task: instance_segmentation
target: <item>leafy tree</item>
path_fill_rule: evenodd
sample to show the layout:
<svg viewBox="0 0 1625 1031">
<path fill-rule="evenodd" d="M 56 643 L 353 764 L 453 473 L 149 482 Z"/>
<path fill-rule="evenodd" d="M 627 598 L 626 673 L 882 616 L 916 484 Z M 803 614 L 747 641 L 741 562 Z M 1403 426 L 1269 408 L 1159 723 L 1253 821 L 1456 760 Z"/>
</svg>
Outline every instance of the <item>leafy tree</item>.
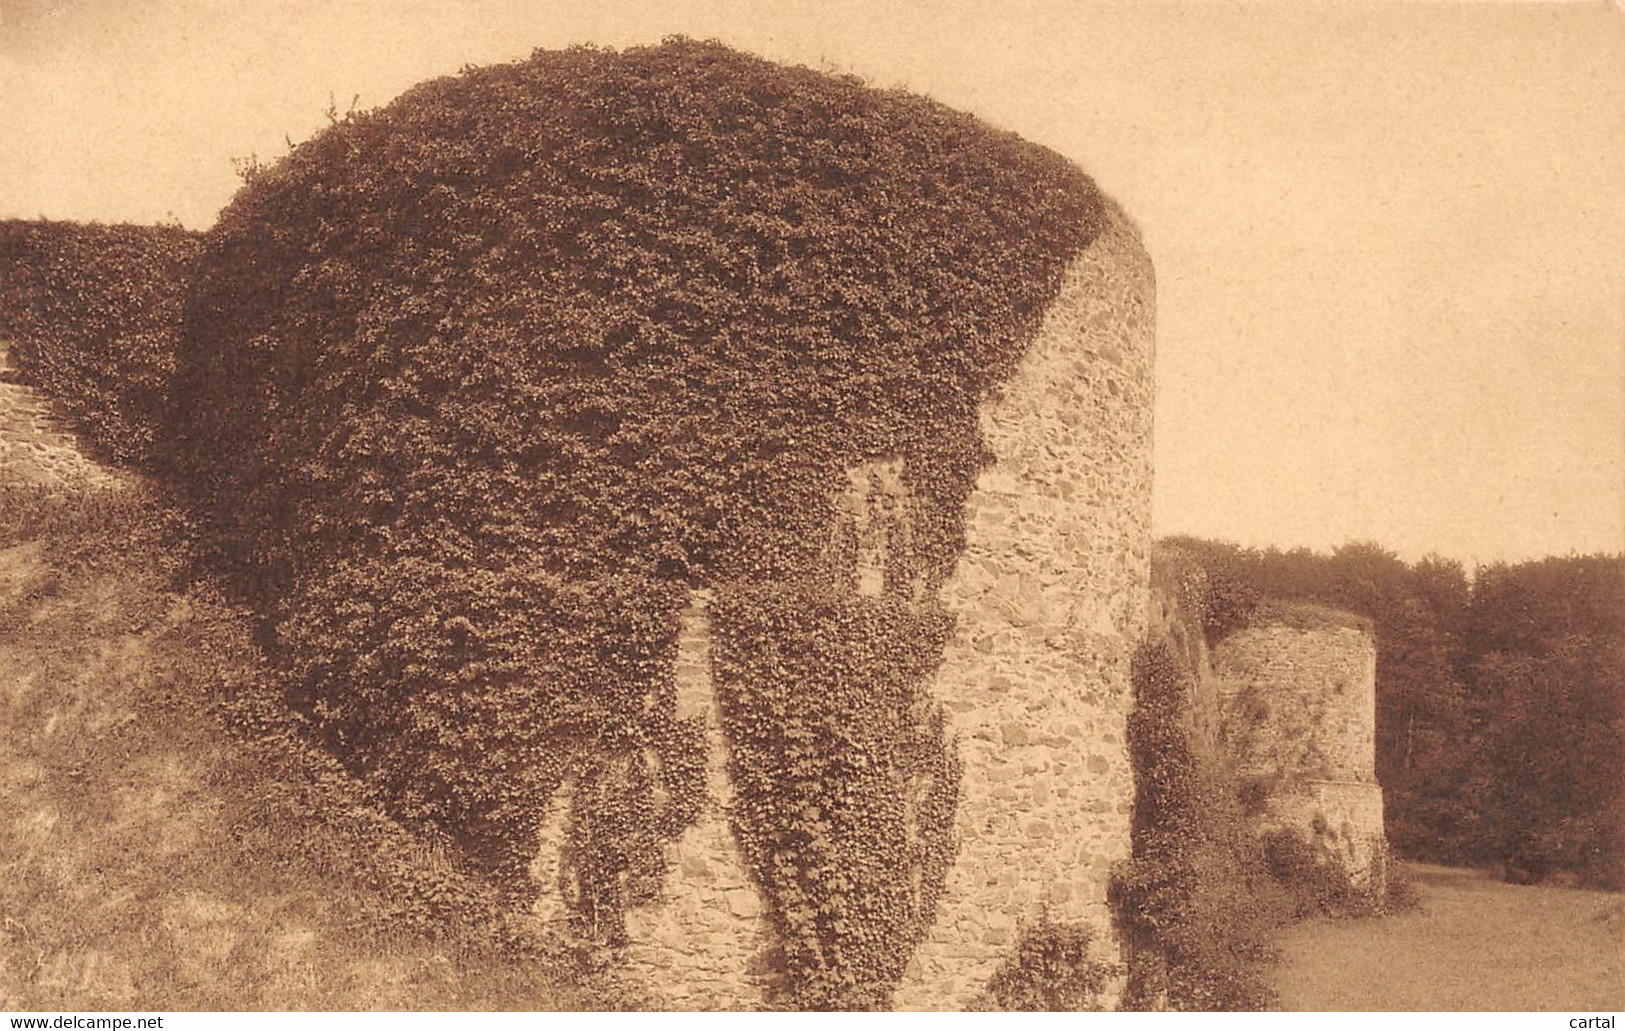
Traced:
<svg viewBox="0 0 1625 1031">
<path fill-rule="evenodd" d="M 1475 585 L 1469 614 L 1470 678 L 1473 700 L 1483 725 L 1485 856 L 1499 862 L 1513 880 L 1536 881 L 1560 871 L 1578 876 L 1582 882 L 1615 888 L 1625 886 L 1625 558 L 1599 555 L 1552 558 L 1483 570 Z"/>
</svg>

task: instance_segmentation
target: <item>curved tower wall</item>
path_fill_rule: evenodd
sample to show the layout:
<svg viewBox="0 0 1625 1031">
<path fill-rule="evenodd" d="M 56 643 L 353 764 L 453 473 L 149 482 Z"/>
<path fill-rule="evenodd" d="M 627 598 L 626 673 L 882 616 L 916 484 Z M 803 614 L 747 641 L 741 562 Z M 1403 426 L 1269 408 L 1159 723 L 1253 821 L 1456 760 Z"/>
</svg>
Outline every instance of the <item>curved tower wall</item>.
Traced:
<svg viewBox="0 0 1625 1031">
<path fill-rule="evenodd" d="M 975 1003 L 1025 927 L 1044 914 L 1057 923 L 1090 925 L 1100 959 L 1122 959 L 1105 898 L 1112 864 L 1129 856 L 1133 779 L 1125 744 L 1132 654 L 1146 631 L 1149 589 L 1154 320 L 1154 273 L 1135 227 L 1112 205 L 1107 229 L 1066 269 L 1064 283 L 1018 370 L 981 408 L 982 431 L 992 459 L 967 502 L 964 551 L 937 599 L 957 620 L 932 692 L 946 710 L 963 767 L 955 829 L 960 844 L 929 937 L 917 950 L 892 1001 L 896 1009 L 962 1009 Z M 729 827 L 733 791 L 725 769 L 728 745 L 717 717 L 705 592 L 698 592 L 683 620 L 677 674 L 680 715 L 704 716 L 708 739 L 707 802 L 698 822 L 675 844 L 662 902 L 628 912 L 628 968 L 635 984 L 678 1009 L 758 1008 L 766 997 L 774 945 L 759 887 L 752 883 Z M 923 582 L 903 582 L 917 510 L 895 457 L 855 465 L 833 507 L 832 541 L 850 541 L 841 561 L 856 596 L 899 591 L 929 605 Z M 566 907 L 557 890 L 557 860 L 538 857 L 542 918 L 562 921 Z M 543 856 L 562 847 L 562 804 L 543 832 Z"/>
<path fill-rule="evenodd" d="M 1091 924 L 1102 959 L 1121 959 L 1105 900 L 1111 864 L 1129 856 L 1133 780 L 1125 745 L 1132 653 L 1146 630 L 1149 575 L 1155 283 L 1152 266 L 1133 225 L 1113 206 L 1108 227 L 1067 269 L 1064 285 L 1017 373 L 983 406 L 983 432 L 993 457 L 968 503 L 965 547 L 941 600 L 958 618 L 934 690 L 950 714 L 964 768 L 957 821 L 960 849 L 929 939 L 918 950 L 893 1003 L 899 1009 L 958 1009 L 973 1001 L 1015 945 L 1019 931 L 1045 911 L 1053 922 Z"/>
</svg>

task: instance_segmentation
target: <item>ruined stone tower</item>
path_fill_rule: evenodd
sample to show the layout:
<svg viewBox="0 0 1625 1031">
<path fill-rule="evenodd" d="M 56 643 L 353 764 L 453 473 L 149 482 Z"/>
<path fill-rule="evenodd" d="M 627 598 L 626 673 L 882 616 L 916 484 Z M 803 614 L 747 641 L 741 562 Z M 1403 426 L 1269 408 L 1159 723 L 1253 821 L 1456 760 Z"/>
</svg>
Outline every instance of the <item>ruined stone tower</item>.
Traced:
<svg viewBox="0 0 1625 1031">
<path fill-rule="evenodd" d="M 975 1004 L 1041 918 L 1117 960 L 1105 896 L 1112 862 L 1128 856 L 1132 779 L 1124 742 L 1132 655 L 1145 630 L 1149 568 L 1153 280 L 1138 233 L 1081 168 L 1057 154 L 925 98 L 678 38 L 621 52 L 574 47 L 421 84 L 384 109 L 336 124 L 247 187 L 211 232 L 188 300 L 173 389 L 175 473 L 257 576 L 301 705 L 344 741 L 407 813 L 450 830 L 473 864 L 589 948 L 608 952 L 655 1000 L 683 1008 L 955 1008 Z"/>
<path fill-rule="evenodd" d="M 993 455 L 967 504 L 965 548 L 939 598 L 922 598 L 922 584 L 900 581 L 920 500 L 909 496 L 898 459 L 883 459 L 852 468 L 835 503 L 832 538 L 848 540 L 849 584 L 859 597 L 891 592 L 944 606 L 958 621 L 931 693 L 947 710 L 963 770 L 956 827 L 958 851 L 928 938 L 918 949 L 892 1002 L 899 1009 L 959 1009 L 975 1001 L 1022 931 L 1041 918 L 1090 926 L 1100 959 L 1121 959 L 1105 901 L 1111 864 L 1128 856 L 1133 779 L 1125 748 L 1131 654 L 1145 630 L 1149 570 L 1154 279 L 1133 224 L 1113 206 L 1108 227 L 1068 268 L 1063 286 L 1017 373 L 982 408 L 983 433 Z M 724 764 L 727 750 L 710 683 L 706 596 L 701 593 L 684 617 L 677 676 L 683 713 L 704 716 L 708 730 L 708 808 L 674 848 L 663 902 L 630 913 L 628 959 L 636 980 L 676 1006 L 747 1009 L 760 1004 L 771 938 L 758 888 L 751 884 L 728 829 L 731 789 Z"/>
<path fill-rule="evenodd" d="M 957 827 L 961 841 L 944 905 L 895 999 L 898 1009 L 959 1009 L 976 997 L 1020 933 L 1044 912 L 1054 921 L 1090 924 L 1103 958 L 1119 959 L 1106 903 L 1110 865 L 1129 856 L 1133 782 L 1123 730 L 1132 701 L 1129 663 L 1145 629 L 1149 579 L 1154 283 L 1150 262 L 1127 216 L 1113 208 L 1111 225 L 1068 269 L 1065 284 L 1018 373 L 983 409 L 984 432 L 995 457 L 970 500 L 966 548 L 942 597 L 959 622 L 937 680 L 936 695 L 952 713 L 965 768 Z"/>
<path fill-rule="evenodd" d="M 1251 625 L 1230 635 L 1216 645 L 1212 658 L 1219 689 L 1224 737 L 1244 779 L 1252 782 L 1260 831 L 1286 829 L 1300 834 L 1349 872 L 1354 883 L 1380 892 L 1386 878 L 1383 800 L 1374 765 L 1376 644 L 1368 627 L 1355 617 L 1307 605 L 1265 605 Z"/>
</svg>

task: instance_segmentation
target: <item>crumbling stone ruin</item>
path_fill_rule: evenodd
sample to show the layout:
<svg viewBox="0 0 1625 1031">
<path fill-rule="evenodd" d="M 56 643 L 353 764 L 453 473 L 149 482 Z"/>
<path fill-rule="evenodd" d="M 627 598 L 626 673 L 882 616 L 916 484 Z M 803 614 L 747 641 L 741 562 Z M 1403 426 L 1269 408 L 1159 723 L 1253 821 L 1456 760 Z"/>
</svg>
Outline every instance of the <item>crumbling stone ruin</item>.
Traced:
<svg viewBox="0 0 1625 1031">
<path fill-rule="evenodd" d="M 441 842 L 551 939 L 587 946 L 650 997 L 675 1009 L 985 1007 L 1032 935 L 1047 928 L 1087 949 L 1094 1005 L 1115 1004 L 1127 956 L 1110 902 L 1114 875 L 1131 855 L 1135 780 L 1126 738 L 1136 649 L 1166 636 L 1195 672 L 1188 711 L 1193 741 L 1230 752 L 1261 803 L 1260 827 L 1302 830 L 1368 884 L 1381 879 L 1381 796 L 1372 772 L 1374 652 L 1368 632 L 1337 617 L 1278 612 L 1214 644 L 1151 592 L 1151 507 L 1155 282 L 1150 260 L 1132 221 L 1069 161 L 928 100 L 760 61 L 713 44 L 678 41 L 620 53 L 579 48 L 421 85 L 385 109 L 347 119 L 256 176 L 199 243 L 183 328 L 148 403 L 170 417 L 149 442 L 265 631 L 291 702 L 321 742 L 386 799 L 393 817 Z"/>
<path fill-rule="evenodd" d="M 1247 626 L 1222 639 L 1213 650 L 1212 662 L 1219 689 L 1224 739 L 1252 796 L 1260 830 L 1290 830 L 1308 839 L 1326 858 L 1343 866 L 1355 884 L 1380 895 L 1387 874 L 1382 792 L 1375 775 L 1375 693 L 1376 643 L 1367 624 L 1355 617 L 1314 606 L 1265 606 Z"/>
<path fill-rule="evenodd" d="M 1106 899 L 1111 865 L 1126 857 L 1133 781 L 1124 746 L 1130 657 L 1145 628 L 1148 564 L 1154 285 L 1149 261 L 1130 222 L 1113 208 L 1109 226 L 1067 270 L 1064 284 L 1015 375 L 982 406 L 983 430 L 993 457 L 967 503 L 966 549 L 940 594 L 957 624 L 930 692 L 947 709 L 963 765 L 956 833 L 959 845 L 930 933 L 912 959 L 894 998 L 896 1008 L 958 1009 L 974 1001 L 1023 928 L 1040 918 L 1088 924 L 1103 960 L 1120 960 Z M 677 660 L 678 706 L 708 721 L 707 808 L 675 844 L 664 899 L 629 916 L 629 962 L 674 1005 L 729 1008 L 761 1005 L 772 939 L 758 887 L 751 882 L 728 827 L 732 790 L 722 758 L 728 749 L 711 685 L 707 595 L 701 593 L 684 613 Z M 921 502 L 909 494 L 896 459 L 852 466 L 834 505 L 833 540 L 847 542 L 848 584 L 856 597 L 892 592 L 923 604 L 924 585 L 901 574 Z M 566 908 L 554 889 L 564 835 L 546 830 L 537 867 L 547 881 L 539 907 L 560 917 Z"/>
<path fill-rule="evenodd" d="M 386 108 L 345 120 L 254 178 L 203 239 L 174 378 L 176 476 L 273 627 L 295 706 L 407 819 L 433 826 L 555 933 L 613 953 L 629 978 L 676 1005 L 934 1008 L 974 1004 L 1042 920 L 1108 967 L 1119 959 L 1106 898 L 1113 863 L 1126 857 L 1133 777 L 1123 748 L 1131 654 L 1144 630 L 1148 575 L 1153 333 L 1151 267 L 1132 223 L 1069 161 L 925 99 L 761 61 L 713 44 L 676 41 L 619 53 L 579 48 L 421 85 Z"/>
<path fill-rule="evenodd" d="M 1160 545 L 1154 550 L 1149 641 L 1165 645 L 1190 677 L 1183 709 L 1190 740 L 1233 778 L 1257 834 L 1286 830 L 1313 846 L 1319 858 L 1343 868 L 1354 885 L 1382 898 L 1387 858 L 1382 791 L 1375 777 L 1376 641 L 1368 619 L 1318 605 L 1267 600 L 1250 607 L 1235 626 L 1233 613 L 1215 622 L 1209 611 L 1210 578 L 1199 562 L 1176 546 Z"/>
</svg>

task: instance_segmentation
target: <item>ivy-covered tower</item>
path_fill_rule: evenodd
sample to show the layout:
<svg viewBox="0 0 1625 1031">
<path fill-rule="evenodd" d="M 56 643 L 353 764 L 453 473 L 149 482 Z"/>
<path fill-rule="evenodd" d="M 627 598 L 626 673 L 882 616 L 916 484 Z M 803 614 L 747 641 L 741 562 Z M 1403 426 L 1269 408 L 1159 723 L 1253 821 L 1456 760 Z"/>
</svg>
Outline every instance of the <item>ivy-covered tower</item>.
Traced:
<svg viewBox="0 0 1625 1031">
<path fill-rule="evenodd" d="M 460 862 L 496 882 L 546 929 L 607 950 L 646 989 L 680 1007 L 937 1007 L 999 1002 L 1000 973 L 1041 921 L 1116 958 L 1104 897 L 1110 863 L 1127 855 L 1131 780 L 1123 745 L 1131 648 L 1144 631 L 1149 537 L 1153 282 L 1137 232 L 1082 171 L 1056 154 L 918 96 L 758 60 L 714 43 L 674 40 L 620 52 L 579 47 L 421 84 L 382 110 L 350 116 L 253 178 L 203 239 L 174 381 L 176 477 L 266 622 L 295 705 L 405 822 L 447 838 Z"/>
<path fill-rule="evenodd" d="M 895 1000 L 900 1007 L 928 1009 L 969 1005 L 984 995 L 990 977 L 1012 958 L 1022 935 L 1089 930 L 1101 962 L 1121 960 L 1106 902 L 1111 864 L 1128 858 L 1133 779 L 1125 745 L 1132 653 L 1145 632 L 1149 576 L 1154 278 L 1137 233 L 1121 211 L 1109 205 L 1107 228 L 1068 266 L 1063 284 L 1016 373 L 985 401 L 981 419 L 992 457 L 967 504 L 966 547 L 941 595 L 956 622 L 933 692 L 950 713 L 964 771 L 956 827 L 959 848 L 932 931 L 913 961 Z"/>
</svg>

